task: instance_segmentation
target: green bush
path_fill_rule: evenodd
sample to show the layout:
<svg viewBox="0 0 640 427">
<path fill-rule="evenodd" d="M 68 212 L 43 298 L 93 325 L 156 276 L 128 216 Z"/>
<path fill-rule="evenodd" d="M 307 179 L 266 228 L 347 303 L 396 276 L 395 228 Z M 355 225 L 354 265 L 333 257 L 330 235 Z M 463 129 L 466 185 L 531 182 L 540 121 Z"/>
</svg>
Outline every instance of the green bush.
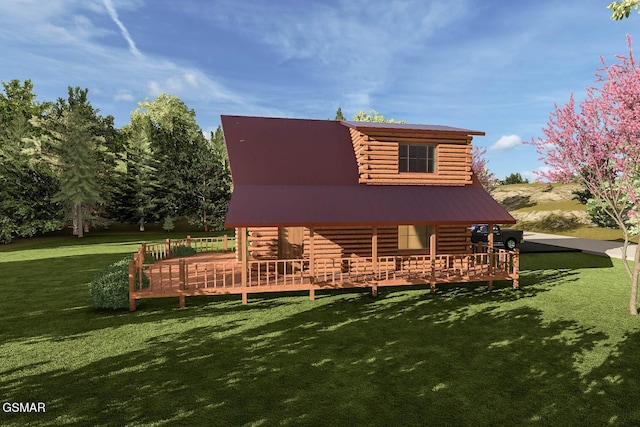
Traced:
<svg viewBox="0 0 640 427">
<path fill-rule="evenodd" d="M 119 309 L 125 309 L 129 308 L 129 288 L 128 273 L 129 263 L 133 257 L 128 256 L 105 268 L 96 275 L 89 285 L 89 294 L 94 308 Z M 143 287 L 148 286 L 148 279 L 146 275 L 143 275 Z"/>
<path fill-rule="evenodd" d="M 188 247 L 184 245 L 181 245 L 176 248 L 174 253 L 173 254 L 174 257 L 187 257 L 195 254 L 196 250 L 192 247 Z"/>
</svg>

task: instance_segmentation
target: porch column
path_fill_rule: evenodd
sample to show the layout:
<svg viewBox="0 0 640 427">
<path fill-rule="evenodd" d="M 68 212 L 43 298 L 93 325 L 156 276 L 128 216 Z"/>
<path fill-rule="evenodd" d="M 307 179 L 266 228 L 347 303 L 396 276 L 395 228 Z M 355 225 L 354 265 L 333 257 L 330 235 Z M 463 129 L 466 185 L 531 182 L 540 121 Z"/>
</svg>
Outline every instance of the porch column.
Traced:
<svg viewBox="0 0 640 427">
<path fill-rule="evenodd" d="M 311 287 L 309 296 L 311 301 L 315 299 L 315 293 L 313 285 L 315 278 L 315 250 L 314 237 L 315 233 L 313 227 L 309 227 L 309 267 L 310 283 Z"/>
<path fill-rule="evenodd" d="M 247 235 L 247 227 L 239 227 L 238 238 L 237 245 L 238 255 L 242 264 L 241 271 L 241 283 L 243 288 L 247 287 L 248 260 Z M 243 304 L 247 304 L 247 296 L 246 291 L 243 290 L 242 295 L 242 300 Z"/>
<path fill-rule="evenodd" d="M 433 225 L 429 227 L 430 231 L 429 252 L 429 256 L 431 267 L 431 272 L 430 289 L 431 293 L 435 293 L 435 286 L 436 282 L 435 275 L 435 269 L 436 267 L 435 258 L 437 254 L 437 225 Z"/>
<path fill-rule="evenodd" d="M 437 225 L 436 227 L 435 225 L 430 227 L 430 241 L 429 245 L 430 255 L 431 259 L 434 259 L 437 253 Z"/>
<path fill-rule="evenodd" d="M 242 246 L 243 239 L 242 236 L 242 228 L 237 228 L 235 229 L 236 235 L 236 259 L 238 262 L 242 262 L 243 254 L 241 250 Z"/>
<path fill-rule="evenodd" d="M 378 228 L 374 226 L 372 229 L 372 258 L 373 270 L 376 275 L 378 271 Z"/>
<path fill-rule="evenodd" d="M 488 271 L 489 276 L 493 276 L 493 267 L 495 259 L 493 253 L 494 244 L 493 223 L 489 223 L 487 226 L 488 236 L 488 241 L 487 256 L 489 264 Z M 491 278 L 488 282 L 488 290 L 492 291 L 493 285 L 493 281 Z"/>
<path fill-rule="evenodd" d="M 372 266 L 374 274 L 377 281 L 378 275 L 378 229 L 375 225 L 372 229 Z M 378 293 L 377 284 L 373 284 L 371 289 L 373 297 L 377 297 Z"/>
<path fill-rule="evenodd" d="M 494 243 L 494 239 L 493 230 L 494 224 L 490 223 L 488 225 L 488 245 L 492 250 Z"/>
</svg>

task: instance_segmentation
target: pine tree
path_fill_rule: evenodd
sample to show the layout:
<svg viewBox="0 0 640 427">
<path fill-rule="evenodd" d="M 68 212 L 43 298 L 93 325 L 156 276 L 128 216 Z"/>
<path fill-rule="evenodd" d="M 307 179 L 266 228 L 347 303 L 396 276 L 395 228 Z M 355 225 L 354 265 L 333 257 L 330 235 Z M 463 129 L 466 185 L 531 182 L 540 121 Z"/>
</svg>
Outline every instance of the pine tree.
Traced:
<svg viewBox="0 0 640 427">
<path fill-rule="evenodd" d="M 97 111 L 92 108 L 87 98 L 88 89 L 73 88 L 69 87 L 67 100 L 60 99 L 41 117 L 33 120 L 34 125 L 42 131 L 42 136 L 31 139 L 32 147 L 40 154 L 40 158 L 52 164 L 60 175 L 60 189 L 52 200 L 65 204 L 73 221 L 74 236 L 83 237 L 85 228 L 84 219 L 91 211 L 95 204 L 102 201 L 97 177 L 99 153 L 104 151 L 104 138 L 95 135 L 95 127 L 98 122 Z"/>
</svg>

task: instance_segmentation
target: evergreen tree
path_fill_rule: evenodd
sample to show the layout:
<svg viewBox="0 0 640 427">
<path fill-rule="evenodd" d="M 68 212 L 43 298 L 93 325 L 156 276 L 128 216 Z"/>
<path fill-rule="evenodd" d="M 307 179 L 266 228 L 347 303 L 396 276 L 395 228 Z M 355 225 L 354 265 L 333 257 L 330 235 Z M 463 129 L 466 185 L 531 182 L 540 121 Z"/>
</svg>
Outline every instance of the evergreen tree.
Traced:
<svg viewBox="0 0 640 427">
<path fill-rule="evenodd" d="M 156 163 L 152 154 L 147 133 L 142 129 L 127 125 L 121 132 L 126 142 L 123 157 L 120 162 L 120 167 L 113 179 L 113 194 L 107 210 L 110 217 L 121 222 L 138 223 L 141 231 L 145 231 L 145 223 L 161 219 L 157 213 L 156 184 Z"/>
<path fill-rule="evenodd" d="M 336 112 L 335 118 L 334 120 L 346 121 L 347 119 L 345 118 L 341 109 L 341 107 L 339 107 Z"/>
<path fill-rule="evenodd" d="M 22 85 L 19 80 L 13 80 L 8 83 L 2 83 L 5 92 L 0 94 L 0 243 L 7 243 L 16 236 L 29 237 L 35 234 L 61 229 L 63 212 L 60 205 L 52 201 L 53 196 L 59 187 L 58 180 L 48 165 L 39 163 L 36 154 L 29 151 L 25 141 L 37 135 L 37 130 L 30 122 L 31 117 L 40 115 L 45 105 L 38 103 L 30 80 L 25 80 Z"/>
<path fill-rule="evenodd" d="M 43 132 L 42 136 L 31 139 L 34 149 L 40 153 L 42 159 L 54 165 L 60 177 L 60 188 L 53 200 L 65 205 L 73 221 L 74 236 L 83 237 L 85 228 L 84 219 L 102 199 L 98 182 L 98 160 L 102 152 L 106 151 L 103 145 L 104 137 L 95 135 L 95 131 L 100 121 L 97 114 L 87 99 L 87 89 L 74 88 L 68 87 L 68 100 L 60 99 L 41 117 L 33 120 L 34 125 Z"/>
<path fill-rule="evenodd" d="M 150 142 L 153 155 L 156 162 L 158 187 L 155 193 L 158 203 L 157 213 L 163 218 L 174 218 L 183 216 L 208 228 L 213 219 L 216 224 L 220 222 L 220 210 L 226 211 L 226 203 L 228 203 L 229 181 L 225 174 L 228 170 L 225 166 L 226 158 L 221 129 L 217 130 L 212 142 L 207 141 L 195 120 L 195 113 L 176 97 L 163 94 L 152 101 L 139 102 L 139 108 L 132 114 L 132 127 L 144 129 Z"/>
</svg>

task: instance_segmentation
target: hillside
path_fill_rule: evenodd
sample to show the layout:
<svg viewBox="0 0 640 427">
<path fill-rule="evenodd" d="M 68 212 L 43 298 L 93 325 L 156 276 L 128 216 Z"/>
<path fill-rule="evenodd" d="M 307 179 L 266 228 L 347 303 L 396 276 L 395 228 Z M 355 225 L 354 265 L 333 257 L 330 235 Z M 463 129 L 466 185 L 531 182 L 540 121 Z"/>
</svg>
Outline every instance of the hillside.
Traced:
<svg viewBox="0 0 640 427">
<path fill-rule="evenodd" d="M 576 184 L 549 184 L 530 183 L 499 186 L 492 192 L 492 196 L 508 210 L 518 222 L 518 227 L 533 231 L 555 231 L 566 230 L 591 225 L 586 213 L 586 207 L 573 198 L 573 191 L 580 190 L 580 186 Z"/>
</svg>

